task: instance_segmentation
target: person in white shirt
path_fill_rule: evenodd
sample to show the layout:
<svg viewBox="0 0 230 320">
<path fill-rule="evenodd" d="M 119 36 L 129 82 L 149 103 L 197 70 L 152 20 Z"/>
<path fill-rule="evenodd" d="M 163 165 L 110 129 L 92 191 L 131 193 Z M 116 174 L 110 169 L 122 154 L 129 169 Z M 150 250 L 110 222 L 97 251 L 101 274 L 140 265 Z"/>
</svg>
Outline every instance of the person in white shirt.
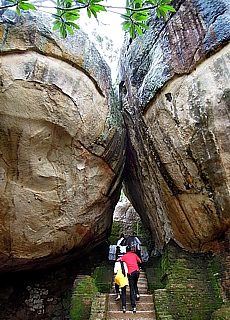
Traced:
<svg viewBox="0 0 230 320">
<path fill-rule="evenodd" d="M 116 294 L 117 296 L 115 300 L 117 301 L 121 299 L 119 298 L 122 298 L 122 309 L 124 314 L 126 311 L 126 287 L 128 284 L 128 279 L 127 275 L 128 273 L 128 269 L 126 263 L 121 261 L 116 261 L 114 267 L 114 274 L 116 275 L 120 269 L 125 278 L 120 286 L 115 282 L 115 288 Z M 120 291 L 121 289 L 121 293 L 120 295 Z"/>
<path fill-rule="evenodd" d="M 116 243 L 117 247 L 121 248 L 120 249 L 120 253 L 122 254 L 125 254 L 126 252 L 126 246 L 122 244 L 125 240 L 125 236 L 124 233 L 121 233 L 121 235 L 118 241 L 117 240 L 117 245 Z"/>
</svg>

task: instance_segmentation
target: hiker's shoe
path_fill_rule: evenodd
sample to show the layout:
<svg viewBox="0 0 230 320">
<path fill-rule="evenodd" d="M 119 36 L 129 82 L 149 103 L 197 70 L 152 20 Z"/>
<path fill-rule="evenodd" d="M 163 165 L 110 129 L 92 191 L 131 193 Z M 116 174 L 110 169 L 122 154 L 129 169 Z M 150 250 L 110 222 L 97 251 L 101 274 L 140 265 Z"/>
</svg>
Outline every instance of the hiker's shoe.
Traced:
<svg viewBox="0 0 230 320">
<path fill-rule="evenodd" d="M 136 300 L 139 301 L 140 299 L 140 295 L 138 293 L 136 296 Z"/>
<path fill-rule="evenodd" d="M 132 309 L 133 313 L 136 313 L 136 307 L 135 307 Z"/>
<path fill-rule="evenodd" d="M 122 309 L 123 313 L 126 313 L 126 308 L 124 306 Z"/>
<path fill-rule="evenodd" d="M 121 300 L 120 299 L 120 295 L 117 295 L 116 299 L 115 297 L 115 301 Z"/>
</svg>

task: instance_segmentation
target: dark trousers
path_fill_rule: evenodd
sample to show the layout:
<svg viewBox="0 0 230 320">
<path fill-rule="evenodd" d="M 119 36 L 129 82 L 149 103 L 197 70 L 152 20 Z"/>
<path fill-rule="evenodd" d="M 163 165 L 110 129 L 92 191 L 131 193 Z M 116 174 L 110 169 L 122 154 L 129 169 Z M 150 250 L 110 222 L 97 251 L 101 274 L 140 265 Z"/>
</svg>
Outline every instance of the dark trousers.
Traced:
<svg viewBox="0 0 230 320">
<path fill-rule="evenodd" d="M 138 293 L 139 296 L 139 293 L 137 285 L 138 280 L 140 273 L 139 271 L 135 271 L 130 274 L 128 274 L 129 285 L 130 289 L 130 300 L 132 308 L 136 307 L 135 298 L 135 297 Z"/>
<path fill-rule="evenodd" d="M 126 286 L 125 286 L 121 288 L 121 298 L 122 298 L 121 300 L 122 304 L 122 308 L 126 308 Z M 117 295 L 120 294 L 119 289 L 119 284 L 118 286 L 115 282 L 115 290 Z"/>
<path fill-rule="evenodd" d="M 142 259 L 141 254 L 141 250 L 136 250 L 136 253 L 139 258 Z"/>
</svg>

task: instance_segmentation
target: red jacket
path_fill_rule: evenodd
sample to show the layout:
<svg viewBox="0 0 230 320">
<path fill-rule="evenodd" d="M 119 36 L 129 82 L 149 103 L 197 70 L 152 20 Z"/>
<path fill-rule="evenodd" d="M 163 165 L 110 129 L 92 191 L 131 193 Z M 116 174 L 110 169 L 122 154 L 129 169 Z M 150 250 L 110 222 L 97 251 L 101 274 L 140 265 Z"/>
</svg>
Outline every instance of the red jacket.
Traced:
<svg viewBox="0 0 230 320">
<path fill-rule="evenodd" d="M 119 260 L 124 261 L 126 264 L 128 268 L 128 274 L 132 273 L 134 271 L 140 271 L 138 264 L 142 262 L 141 260 L 135 253 L 131 252 L 128 252 L 122 256 Z"/>
</svg>

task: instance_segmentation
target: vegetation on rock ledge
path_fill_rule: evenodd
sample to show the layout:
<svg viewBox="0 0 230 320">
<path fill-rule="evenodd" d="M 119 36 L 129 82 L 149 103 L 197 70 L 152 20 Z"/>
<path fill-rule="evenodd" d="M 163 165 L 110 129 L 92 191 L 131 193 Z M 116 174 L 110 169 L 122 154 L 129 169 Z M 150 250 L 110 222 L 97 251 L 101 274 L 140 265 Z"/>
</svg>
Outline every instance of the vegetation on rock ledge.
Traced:
<svg viewBox="0 0 230 320">
<path fill-rule="evenodd" d="M 36 1 L 34 5 L 32 0 L 10 0 L 6 1 L 1 1 L 2 5 L 0 7 L 0 14 L 2 14 L 3 10 L 10 8 L 14 8 L 19 16 L 22 10 L 39 10 L 44 9 L 48 10 L 53 9 L 57 10 L 52 15 L 54 19 L 54 30 L 59 30 L 62 37 L 66 38 L 68 33 L 73 34 L 75 29 L 79 29 L 80 27 L 76 22 L 80 17 L 80 13 L 83 9 L 87 11 L 88 18 L 93 17 L 97 19 L 100 12 L 106 12 L 112 10 L 121 9 L 114 6 L 109 6 L 105 4 L 106 0 L 80 0 L 76 1 L 70 0 L 50 0 L 52 6 L 48 6 L 41 3 L 45 1 Z M 126 0 L 125 13 L 120 15 L 124 21 L 122 22 L 123 30 L 129 32 L 131 38 L 135 38 L 137 34 L 142 35 L 144 30 L 149 29 L 147 23 L 151 10 L 155 10 L 158 18 L 166 16 L 167 12 L 175 12 L 175 9 L 170 4 L 172 0 Z"/>
</svg>

